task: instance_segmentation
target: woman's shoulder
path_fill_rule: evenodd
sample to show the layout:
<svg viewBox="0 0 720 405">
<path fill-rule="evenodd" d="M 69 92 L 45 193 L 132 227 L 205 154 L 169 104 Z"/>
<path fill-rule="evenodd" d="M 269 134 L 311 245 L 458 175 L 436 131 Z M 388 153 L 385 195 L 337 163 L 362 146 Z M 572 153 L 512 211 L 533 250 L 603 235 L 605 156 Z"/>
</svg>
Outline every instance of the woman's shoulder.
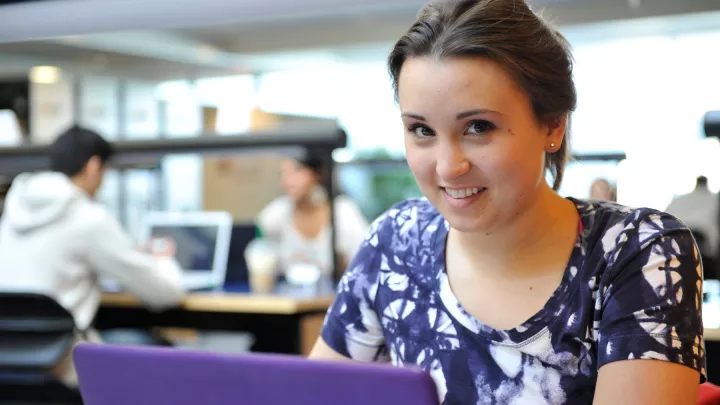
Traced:
<svg viewBox="0 0 720 405">
<path fill-rule="evenodd" d="M 446 232 L 448 225 L 437 211 L 426 199 L 416 198 L 396 203 L 373 221 L 363 243 L 344 276 L 347 280 L 362 278 L 369 280 L 368 285 L 378 281 L 381 270 L 390 273 L 397 273 L 405 275 L 405 265 L 409 263 L 429 263 L 428 256 L 436 252 L 435 245 L 437 239 L 436 235 L 440 232 Z M 413 272 L 419 271 L 421 267 L 415 266 Z"/>
<path fill-rule="evenodd" d="M 447 225 L 442 216 L 428 200 L 424 198 L 411 198 L 395 204 L 374 220 L 371 226 L 371 235 L 378 235 L 389 238 L 395 238 L 400 237 L 406 240 L 409 238 L 426 242 L 431 241 L 436 232 Z"/>
<path fill-rule="evenodd" d="M 264 232 L 278 232 L 289 219 L 292 214 L 293 204 L 292 200 L 286 196 L 280 196 L 269 202 L 257 215 L 255 219 L 256 223 L 262 228 Z"/>
<path fill-rule="evenodd" d="M 670 214 L 656 209 L 645 207 L 630 207 L 612 202 L 588 200 L 575 200 L 585 231 L 585 238 L 590 242 L 596 241 L 606 253 L 622 248 L 626 251 L 630 250 L 639 251 L 646 248 L 650 244 L 663 238 L 688 238 L 691 234 L 688 228 L 682 221 Z"/>
<path fill-rule="evenodd" d="M 333 198 L 333 204 L 334 208 L 337 212 L 341 214 L 350 211 L 355 212 L 360 210 L 359 206 L 353 199 L 348 196 L 343 194 L 339 194 Z"/>
<path fill-rule="evenodd" d="M 670 214 L 659 210 L 647 207 L 631 207 L 613 202 L 606 201 L 586 200 L 573 199 L 583 220 L 591 219 L 596 227 L 607 228 L 619 225 L 628 226 L 635 225 L 647 222 L 654 222 L 658 225 L 668 225 L 674 228 L 687 229 L 681 220 Z"/>
<path fill-rule="evenodd" d="M 268 212 L 274 214 L 282 213 L 291 212 L 294 205 L 294 203 L 290 197 L 284 195 L 275 198 L 268 203 L 263 209 L 264 212 Z"/>
</svg>

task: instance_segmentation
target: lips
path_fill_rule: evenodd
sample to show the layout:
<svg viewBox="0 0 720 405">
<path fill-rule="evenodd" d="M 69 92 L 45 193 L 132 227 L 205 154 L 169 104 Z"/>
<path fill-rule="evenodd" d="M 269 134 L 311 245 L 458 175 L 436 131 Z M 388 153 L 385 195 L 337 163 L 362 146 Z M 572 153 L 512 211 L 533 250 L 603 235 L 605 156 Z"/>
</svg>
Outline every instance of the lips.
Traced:
<svg viewBox="0 0 720 405">
<path fill-rule="evenodd" d="M 487 189 L 484 187 L 474 187 L 472 188 L 459 188 L 461 189 L 455 188 L 454 189 L 448 188 L 444 188 L 444 191 L 451 197 L 455 199 L 463 199 L 471 197 L 478 194 Z"/>
</svg>

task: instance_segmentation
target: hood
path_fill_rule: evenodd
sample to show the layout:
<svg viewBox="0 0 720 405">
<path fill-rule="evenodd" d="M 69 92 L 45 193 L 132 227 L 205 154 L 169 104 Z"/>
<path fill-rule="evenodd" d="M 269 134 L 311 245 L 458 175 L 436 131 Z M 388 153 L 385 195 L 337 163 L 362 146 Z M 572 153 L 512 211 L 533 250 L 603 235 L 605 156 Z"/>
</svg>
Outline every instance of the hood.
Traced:
<svg viewBox="0 0 720 405">
<path fill-rule="evenodd" d="M 3 216 L 12 229 L 18 232 L 28 232 L 48 225 L 63 217 L 73 202 L 79 199 L 88 197 L 72 183 L 68 177 L 60 173 L 48 172 L 33 174 L 22 174 L 15 179 L 6 197 Z"/>
</svg>

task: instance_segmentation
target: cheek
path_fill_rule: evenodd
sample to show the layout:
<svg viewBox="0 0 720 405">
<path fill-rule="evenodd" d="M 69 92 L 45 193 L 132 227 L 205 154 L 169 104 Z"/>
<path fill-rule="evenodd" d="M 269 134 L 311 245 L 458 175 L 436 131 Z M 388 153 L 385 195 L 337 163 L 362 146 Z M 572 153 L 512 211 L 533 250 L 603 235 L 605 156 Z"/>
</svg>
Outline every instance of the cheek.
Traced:
<svg viewBox="0 0 720 405">
<path fill-rule="evenodd" d="M 416 180 L 419 185 L 431 183 L 435 183 L 435 158 L 430 148 L 419 148 L 406 142 L 406 154 L 408 165 Z"/>
<path fill-rule="evenodd" d="M 485 177 L 497 186 L 505 187 L 509 186 L 514 188 L 520 190 L 526 187 L 531 187 L 538 182 L 538 178 L 542 178 L 544 172 L 543 165 L 544 167 L 543 155 L 537 151 L 535 147 L 524 147 L 516 145 L 513 147 L 493 148 L 492 150 L 487 150 L 481 155 L 473 159 L 473 163 Z"/>
<path fill-rule="evenodd" d="M 291 178 L 289 176 L 285 175 L 283 175 L 280 180 L 283 187 L 287 189 L 292 187 L 293 183 Z"/>
<path fill-rule="evenodd" d="M 308 192 L 314 185 L 313 179 L 308 176 L 300 176 L 297 181 L 297 187 L 299 192 L 304 193 Z"/>
</svg>

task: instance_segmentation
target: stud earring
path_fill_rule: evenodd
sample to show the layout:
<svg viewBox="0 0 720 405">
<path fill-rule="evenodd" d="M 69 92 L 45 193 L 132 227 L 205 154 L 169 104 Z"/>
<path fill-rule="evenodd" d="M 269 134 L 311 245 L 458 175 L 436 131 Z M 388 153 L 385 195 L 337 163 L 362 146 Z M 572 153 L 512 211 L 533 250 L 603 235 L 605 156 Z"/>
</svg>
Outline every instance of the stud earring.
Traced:
<svg viewBox="0 0 720 405">
<path fill-rule="evenodd" d="M 552 148 L 556 147 L 555 146 L 555 143 L 551 143 L 550 146 Z"/>
</svg>

